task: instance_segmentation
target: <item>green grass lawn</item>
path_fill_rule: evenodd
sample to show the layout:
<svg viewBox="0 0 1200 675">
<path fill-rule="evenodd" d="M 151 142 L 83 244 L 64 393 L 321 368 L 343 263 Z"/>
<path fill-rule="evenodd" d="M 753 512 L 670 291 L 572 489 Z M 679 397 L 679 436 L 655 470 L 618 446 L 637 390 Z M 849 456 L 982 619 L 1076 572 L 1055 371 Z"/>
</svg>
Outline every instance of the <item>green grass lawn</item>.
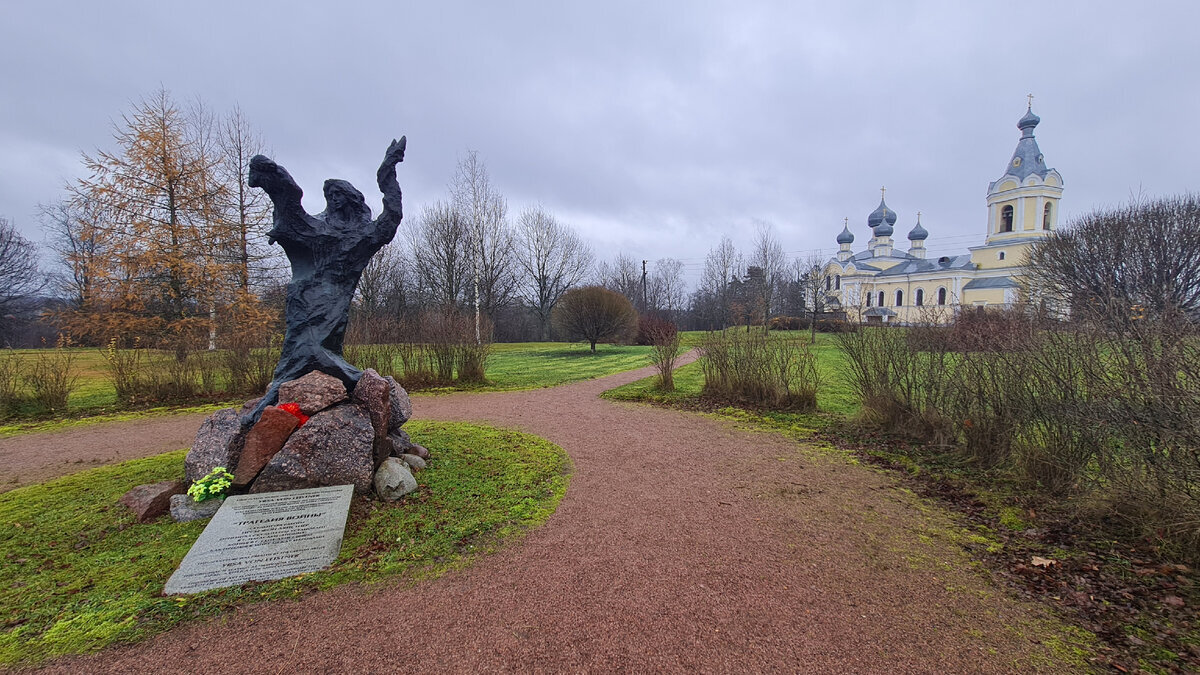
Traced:
<svg viewBox="0 0 1200 675">
<path fill-rule="evenodd" d="M 467 389 L 473 391 L 505 391 L 549 387 L 571 382 L 601 377 L 649 365 L 650 347 L 640 346 L 598 345 L 593 354 L 587 344 L 580 343 L 501 343 L 494 345 L 486 370 L 487 384 L 482 385 L 444 388 L 433 390 L 441 392 Z"/>
<path fill-rule="evenodd" d="M 405 428 L 433 453 L 429 468 L 416 476 L 422 488 L 393 505 L 355 498 L 339 559 L 329 570 L 273 582 L 221 589 L 190 596 L 161 597 L 163 585 L 203 529 L 204 522 L 176 524 L 165 518 L 150 524 L 137 524 L 117 499 L 134 485 L 182 477 L 184 450 L 108 466 L 0 494 L 0 665 L 39 663 L 50 657 L 94 651 L 112 643 L 138 641 L 184 621 L 211 616 L 243 603 L 295 597 L 348 582 L 369 582 L 387 578 L 422 579 L 468 564 L 475 555 L 493 550 L 547 520 L 567 489 L 569 460 L 562 448 L 528 434 L 478 425 L 412 422 Z"/>
</svg>

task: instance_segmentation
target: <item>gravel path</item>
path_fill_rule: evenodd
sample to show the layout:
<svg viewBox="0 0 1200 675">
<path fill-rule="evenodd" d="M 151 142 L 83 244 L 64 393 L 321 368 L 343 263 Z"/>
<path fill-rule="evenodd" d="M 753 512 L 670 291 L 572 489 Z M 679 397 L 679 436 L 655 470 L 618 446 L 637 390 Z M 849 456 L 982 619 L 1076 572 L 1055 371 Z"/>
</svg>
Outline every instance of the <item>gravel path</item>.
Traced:
<svg viewBox="0 0 1200 675">
<path fill-rule="evenodd" d="M 48 669 L 59 672 L 543 672 L 578 671 L 823 672 L 1064 672 L 1045 645 L 1043 609 L 1011 599 L 980 574 L 955 544 L 946 517 L 896 486 L 890 477 L 771 434 L 747 432 L 706 416 L 597 399 L 602 391 L 649 374 L 644 370 L 544 390 L 415 398 L 418 419 L 466 420 L 519 428 L 565 447 L 575 463 L 571 485 L 555 516 L 520 542 L 434 581 L 339 588 L 298 600 L 245 607 L 217 620 L 184 626 L 144 643 L 57 662 Z"/>
</svg>

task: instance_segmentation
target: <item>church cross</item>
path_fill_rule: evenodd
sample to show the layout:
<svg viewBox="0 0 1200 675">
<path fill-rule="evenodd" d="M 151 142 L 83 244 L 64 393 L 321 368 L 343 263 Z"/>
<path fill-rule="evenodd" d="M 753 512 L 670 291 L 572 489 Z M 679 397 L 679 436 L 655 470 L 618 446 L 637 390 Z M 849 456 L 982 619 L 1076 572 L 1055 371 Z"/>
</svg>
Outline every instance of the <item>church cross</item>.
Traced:
<svg viewBox="0 0 1200 675">
<path fill-rule="evenodd" d="M 1027 95 L 1029 109 L 1031 109 L 1033 97 L 1035 96 L 1031 93 Z"/>
<path fill-rule="evenodd" d="M 886 189 L 886 187 L 882 186 L 881 187 L 881 200 L 885 199 Z"/>
</svg>

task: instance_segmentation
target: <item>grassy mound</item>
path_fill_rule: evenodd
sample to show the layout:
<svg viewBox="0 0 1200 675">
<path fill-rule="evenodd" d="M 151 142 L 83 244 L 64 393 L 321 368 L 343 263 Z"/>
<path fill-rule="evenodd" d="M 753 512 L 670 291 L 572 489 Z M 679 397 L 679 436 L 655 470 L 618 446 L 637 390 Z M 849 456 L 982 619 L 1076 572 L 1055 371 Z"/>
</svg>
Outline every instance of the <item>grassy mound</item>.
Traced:
<svg viewBox="0 0 1200 675">
<path fill-rule="evenodd" d="M 184 450 L 99 468 L 0 495 L 0 664 L 32 664 L 60 655 L 94 651 L 116 642 L 133 642 L 161 632 L 182 621 L 214 615 L 241 603 L 286 598 L 348 582 L 366 582 L 392 577 L 421 580 L 467 564 L 475 554 L 489 552 L 549 519 L 566 490 L 570 460 L 562 449 L 542 439 L 518 432 L 479 425 L 412 422 L 405 428 L 433 453 L 429 469 L 417 474 L 420 489 L 394 505 L 354 499 L 340 557 L 329 570 L 274 582 L 221 589 L 191 596 L 161 597 L 164 583 L 202 531 L 205 523 L 176 524 L 166 519 L 140 526 L 116 499 L 135 485 L 182 476 Z"/>
</svg>

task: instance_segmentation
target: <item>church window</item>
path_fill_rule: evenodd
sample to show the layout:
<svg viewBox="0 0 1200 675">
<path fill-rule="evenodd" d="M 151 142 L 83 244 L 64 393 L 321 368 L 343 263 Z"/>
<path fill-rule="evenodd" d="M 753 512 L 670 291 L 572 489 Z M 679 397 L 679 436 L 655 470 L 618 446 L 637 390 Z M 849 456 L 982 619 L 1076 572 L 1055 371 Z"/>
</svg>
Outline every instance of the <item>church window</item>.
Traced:
<svg viewBox="0 0 1200 675">
<path fill-rule="evenodd" d="M 885 307 L 885 295 L 883 291 L 878 291 L 878 307 Z"/>
<path fill-rule="evenodd" d="M 895 306 L 899 307 L 903 305 L 903 290 L 897 290 L 895 294 Z"/>
<path fill-rule="evenodd" d="M 1043 228 L 1045 230 L 1051 230 L 1051 221 L 1052 205 L 1048 203 L 1044 205 Z"/>
<path fill-rule="evenodd" d="M 1004 261 L 1005 257 L 1005 252 L 1001 250 L 998 254 L 998 260 Z"/>
<path fill-rule="evenodd" d="M 829 277 L 825 277 L 825 290 L 828 291 L 831 289 L 832 281 L 833 280 Z"/>
<path fill-rule="evenodd" d="M 1001 211 L 1001 221 L 1000 232 L 1013 232 L 1013 225 L 1014 211 L 1012 205 L 1005 205 Z"/>
<path fill-rule="evenodd" d="M 866 296 L 866 303 L 867 307 L 871 307 L 872 305 L 873 294 L 871 293 L 867 293 Z"/>
<path fill-rule="evenodd" d="M 836 275 L 835 278 L 835 289 L 840 290 L 841 286 L 841 279 L 840 275 Z"/>
<path fill-rule="evenodd" d="M 924 293 L 923 289 L 918 288 L 915 293 L 915 306 L 923 306 L 924 297 Z"/>
<path fill-rule="evenodd" d="M 937 305 L 946 305 L 946 288 L 939 288 L 937 294 Z"/>
</svg>

